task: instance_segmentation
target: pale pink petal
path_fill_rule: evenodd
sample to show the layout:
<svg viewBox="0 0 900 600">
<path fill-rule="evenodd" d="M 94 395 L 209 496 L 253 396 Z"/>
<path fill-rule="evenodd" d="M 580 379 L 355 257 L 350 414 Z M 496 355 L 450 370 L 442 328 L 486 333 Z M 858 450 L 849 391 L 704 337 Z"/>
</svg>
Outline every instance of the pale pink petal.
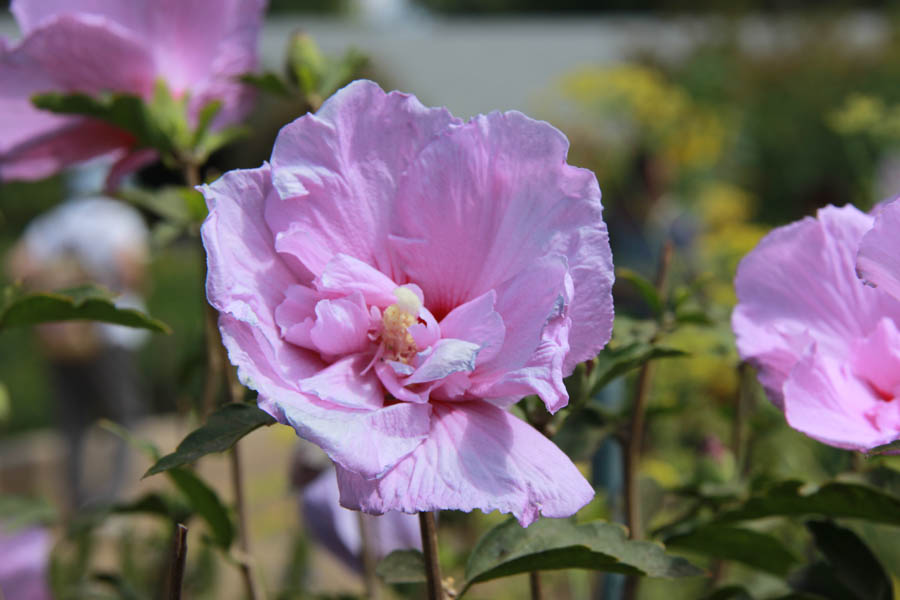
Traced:
<svg viewBox="0 0 900 600">
<path fill-rule="evenodd" d="M 732 316 L 732 325 L 737 337 L 737 346 L 742 357 L 760 366 L 760 378 L 775 402 L 779 402 L 782 384 L 790 371 L 812 342 L 817 344 L 821 352 L 838 357 L 849 357 L 850 341 L 868 336 L 884 315 L 900 319 L 900 304 L 881 291 L 862 285 L 855 273 L 856 252 L 862 236 L 872 226 L 872 218 L 851 206 L 840 208 L 828 207 L 819 211 L 818 220 L 809 218 L 775 230 L 765 237 L 740 263 L 735 282 L 739 303 Z"/>
<path fill-rule="evenodd" d="M 383 391 L 374 372 L 370 371 L 365 374 L 361 374 L 371 357 L 363 355 L 352 355 L 341 359 L 312 376 L 301 381 L 299 387 L 302 392 L 313 395 L 322 400 L 347 408 L 371 411 L 382 408 L 384 401 Z"/>
<path fill-rule="evenodd" d="M 281 334 L 284 339 L 294 344 L 311 349 L 317 349 L 310 336 L 310 332 L 315 323 L 316 314 L 315 309 L 316 304 L 322 299 L 318 292 L 308 287 L 301 285 L 291 285 L 284 290 L 285 298 L 283 302 L 276 307 L 274 315 Z"/>
<path fill-rule="evenodd" d="M 500 409 L 483 402 L 459 403 L 434 403 L 432 429 L 424 443 L 378 480 L 366 480 L 342 468 L 337 469 L 342 506 L 378 514 L 393 510 L 411 513 L 448 509 L 468 511 L 478 508 L 485 512 L 496 510 L 515 515 L 524 527 L 539 517 L 569 517 L 593 498 L 594 491 L 568 457 L 551 442 L 527 424 Z"/>
<path fill-rule="evenodd" d="M 398 372 L 405 373 L 406 369 L 398 368 L 389 361 L 377 361 L 373 368 L 388 393 L 395 398 L 403 402 L 423 404 L 428 402 L 428 390 L 421 392 L 414 391 L 404 386 L 401 380 L 401 376 Z"/>
<path fill-rule="evenodd" d="M 3 61 L 19 68 L 42 73 L 54 86 L 34 88 L 31 93 L 58 91 L 94 93 L 105 91 L 115 91 L 147 96 L 152 91 L 156 74 L 153 58 L 145 47 L 125 28 L 103 16 L 62 14 L 49 18 L 28 34 L 18 46 L 3 56 Z"/>
<path fill-rule="evenodd" d="M 322 300 L 315 305 L 316 323 L 310 330 L 310 339 L 322 354 L 336 356 L 361 352 L 371 344 L 368 335 L 370 327 L 370 316 L 361 294 L 357 292 L 348 297 L 332 300 Z"/>
<path fill-rule="evenodd" d="M 321 291 L 348 294 L 354 291 L 361 292 L 367 304 L 384 308 L 397 302 L 397 297 L 392 293 L 397 286 L 392 280 L 376 269 L 357 259 L 342 253 L 338 253 L 327 263 L 319 276 L 314 281 L 314 285 Z"/>
<path fill-rule="evenodd" d="M 309 352 L 277 340 L 272 340 L 250 325 L 224 314 L 220 320 L 220 329 L 231 362 L 238 366 L 238 374 L 243 384 L 259 392 L 259 406 L 281 422 L 292 426 L 300 436 L 320 446 L 335 463 L 366 478 L 377 477 L 417 447 L 429 433 L 431 405 L 403 402 L 376 410 L 352 409 L 300 392 L 298 388 L 299 382 L 320 372 L 326 366 L 312 367 L 302 355 Z"/>
<path fill-rule="evenodd" d="M 278 330 L 275 320 L 275 310 L 285 298 L 285 292 L 297 283 L 294 274 L 274 250 L 273 236 L 263 218 L 263 205 L 266 198 L 274 193 L 271 183 L 269 165 L 255 169 L 230 171 L 213 183 L 199 188 L 205 197 L 210 211 L 201 231 L 208 258 L 207 294 L 210 301 L 217 309 L 266 330 L 277 336 Z"/>
<path fill-rule="evenodd" d="M 134 142 L 133 137 L 123 131 L 98 120 L 77 118 L 66 120 L 62 126 L 49 132 L 32 137 L 25 142 L 0 154 L 0 180 L 34 180 L 49 176 L 70 165 L 95 157 L 110 154 L 114 156 L 122 155 Z"/>
<path fill-rule="evenodd" d="M 105 26 L 126 32 L 126 36 L 147 49 L 153 70 L 176 94 L 190 90 L 192 108 L 194 112 L 211 100 L 219 99 L 225 103 L 221 114 L 214 126 L 230 123 L 246 113 L 249 89 L 235 80 L 239 75 L 255 70 L 257 63 L 256 45 L 265 4 L 264 0 L 218 0 L 214 2 L 198 0 L 76 0 L 63 2 L 59 0 L 16 0 L 11 9 L 24 33 L 28 35 L 62 16 L 104 22 Z"/>
<path fill-rule="evenodd" d="M 105 184 L 105 192 L 112 194 L 117 190 L 126 176 L 139 170 L 157 161 L 159 157 L 155 150 L 145 148 L 127 152 L 113 164 L 111 168 Z"/>
<path fill-rule="evenodd" d="M 894 320 L 885 316 L 879 323 L 875 330 L 866 338 L 855 341 L 851 367 L 856 375 L 870 384 L 874 391 L 888 401 L 892 401 L 900 395 L 900 333 Z"/>
<path fill-rule="evenodd" d="M 412 374 L 401 382 L 405 385 L 435 381 L 441 379 L 453 373 L 461 372 L 470 373 L 475 369 L 476 359 L 480 346 L 475 343 L 455 339 L 445 338 L 438 341 L 434 346 L 430 348 L 430 352 Z"/>
<path fill-rule="evenodd" d="M 395 92 L 386 94 L 371 81 L 355 81 L 332 96 L 315 115 L 307 115 L 284 127 L 278 135 L 272 157 L 274 180 L 281 198 L 267 203 L 266 218 L 278 238 L 278 251 L 293 253 L 312 273 L 319 274 L 336 253 L 346 253 L 374 267 L 396 281 L 390 258 L 384 244 L 389 229 L 397 179 L 426 144 L 457 121 L 444 109 L 428 109 L 412 96 Z"/>
<path fill-rule="evenodd" d="M 612 315 L 611 290 L 613 275 L 598 186 L 592 173 L 565 164 L 569 144 L 562 134 L 546 123 L 533 120 L 516 112 L 479 116 L 428 144 L 405 173 L 400 186 L 391 239 L 403 271 L 424 290 L 427 307 L 439 318 L 460 305 L 502 284 L 548 254 L 560 254 L 568 259 L 575 286 L 573 310 L 582 318 L 574 327 L 578 343 L 565 367 L 570 371 L 578 361 L 594 356 L 605 344 L 611 332 Z M 498 309 L 509 331 L 513 328 L 504 312 Z"/>
<path fill-rule="evenodd" d="M 869 283 L 878 287 L 900 300 L 900 200 L 894 200 L 880 209 L 876 214 L 874 226 L 864 237 L 861 243 L 857 260 L 857 265 L 860 276 Z"/>
<path fill-rule="evenodd" d="M 478 344 L 480 348 L 475 365 L 481 365 L 493 358 L 499 353 L 503 345 L 505 334 L 505 329 L 502 317 L 494 309 L 496 302 L 496 290 L 490 290 L 484 294 L 452 310 L 440 323 L 440 331 L 444 337 L 464 340 Z"/>
<path fill-rule="evenodd" d="M 569 397 L 563 379 L 563 361 L 569 350 L 568 340 L 571 321 L 567 316 L 555 319 L 544 329 L 542 340 L 533 356 L 524 367 L 506 373 L 494 381 L 474 386 L 468 391 L 473 395 L 487 398 L 502 408 L 527 395 L 536 394 L 541 398 L 550 413 L 554 413 L 568 404 Z"/>
<path fill-rule="evenodd" d="M 813 347 L 794 367 L 784 385 L 784 410 L 786 418 L 791 427 L 829 445 L 851 449 L 866 450 L 900 437 L 900 412 L 890 428 L 881 429 L 865 414 L 876 412 L 880 406 L 896 405 L 878 399 L 869 388 L 852 373 L 851 366 L 834 357 L 818 351 Z"/>
</svg>

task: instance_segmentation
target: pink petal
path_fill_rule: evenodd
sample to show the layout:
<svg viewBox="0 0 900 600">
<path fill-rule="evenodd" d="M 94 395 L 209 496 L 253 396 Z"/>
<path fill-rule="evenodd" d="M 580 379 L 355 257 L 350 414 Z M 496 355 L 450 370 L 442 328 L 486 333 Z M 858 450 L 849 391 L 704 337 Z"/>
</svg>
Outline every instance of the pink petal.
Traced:
<svg viewBox="0 0 900 600">
<path fill-rule="evenodd" d="M 760 378 L 778 404 L 784 380 L 811 342 L 815 342 L 821 352 L 837 357 L 848 357 L 850 350 L 850 341 L 868 336 L 884 315 L 900 319 L 900 304 L 878 290 L 861 285 L 855 273 L 856 252 L 862 236 L 871 226 L 873 219 L 851 206 L 840 208 L 828 207 L 819 211 L 818 220 L 809 218 L 775 230 L 765 237 L 740 263 L 735 281 L 739 303 L 732 316 L 732 324 L 741 356 L 761 366 Z"/>
<path fill-rule="evenodd" d="M 53 83 L 53 87 L 37 87 L 30 92 L 59 91 L 94 93 L 104 91 L 126 92 L 146 96 L 152 91 L 155 77 L 155 68 L 152 57 L 129 30 L 103 16 L 60 14 L 43 21 L 38 27 L 30 31 L 19 45 L 4 55 L 3 60 L 19 69 L 27 69 L 41 73 Z"/>
<path fill-rule="evenodd" d="M 565 517 L 573 514 L 593 498 L 594 491 L 567 456 L 537 431 L 505 411 L 483 402 L 434 403 L 432 429 L 424 443 L 378 480 L 366 480 L 342 468 L 337 468 L 342 506 L 377 514 L 397 510 L 409 513 L 447 509 L 494 511 L 514 514 L 524 527 L 541 515 L 548 517 Z"/>
<path fill-rule="evenodd" d="M 333 300 L 322 300 L 315 305 L 316 321 L 310 332 L 310 339 L 322 354 L 336 356 L 360 352 L 366 349 L 371 343 L 368 337 L 370 326 L 370 316 L 361 294 L 357 292 L 351 296 Z"/>
<path fill-rule="evenodd" d="M 894 320 L 885 316 L 878 324 L 875 330 L 867 337 L 856 341 L 851 365 L 854 373 L 865 381 L 869 383 L 876 392 L 889 399 L 900 396 L 900 333 Z"/>
<path fill-rule="evenodd" d="M 126 133 L 99 120 L 75 118 L 65 120 L 63 126 L 51 131 L 32 138 L 4 153 L 0 153 L 0 180 L 34 180 L 49 176 L 72 164 L 103 155 L 123 156 L 126 150 L 134 143 L 134 139 Z M 20 130 L 16 133 L 29 133 Z"/>
<path fill-rule="evenodd" d="M 567 404 L 568 396 L 564 392 L 562 363 L 568 351 L 568 343 L 559 336 L 568 336 L 570 325 L 564 314 L 566 299 L 571 292 L 571 280 L 568 276 L 565 260 L 557 255 L 540 259 L 534 266 L 499 287 L 496 310 L 503 316 L 506 333 L 502 349 L 495 358 L 480 366 L 473 376 L 473 393 L 488 399 L 501 399 L 503 404 L 529 394 L 539 394 L 549 410 L 555 411 Z M 562 329 L 552 324 L 562 319 L 567 326 Z M 518 392 L 522 394 L 516 397 L 509 396 Z"/>
<path fill-rule="evenodd" d="M 498 379 L 489 383 L 474 386 L 468 391 L 473 395 L 484 397 L 502 408 L 517 401 L 527 395 L 536 394 L 541 398 L 550 413 L 554 413 L 568 404 L 569 397 L 563 381 L 563 361 L 569 350 L 568 341 L 571 318 L 557 318 L 544 329 L 541 342 L 533 356 L 524 367 L 505 373 Z"/>
<path fill-rule="evenodd" d="M 301 381 L 299 387 L 302 392 L 311 394 L 324 401 L 350 409 L 376 410 L 382 408 L 384 401 L 384 395 L 377 376 L 371 371 L 365 374 L 361 374 L 371 357 L 362 355 L 353 355 L 341 359 L 312 376 Z"/>
<path fill-rule="evenodd" d="M 335 463 L 366 478 L 377 477 L 415 449 L 429 433 L 431 405 L 403 402 L 376 410 L 349 408 L 300 392 L 298 383 L 321 372 L 325 365 L 311 366 L 305 351 L 278 340 L 270 340 L 255 327 L 224 314 L 220 320 L 223 342 L 228 350 L 229 360 L 238 366 L 238 374 L 243 384 L 259 392 L 259 406 L 281 422 L 292 426 L 299 436 L 320 446 Z M 351 401 L 349 396 L 343 396 L 346 403 Z"/>
<path fill-rule="evenodd" d="M 481 365 L 493 358 L 499 353 L 502 347 L 505 335 L 505 329 L 502 317 L 494 310 L 497 295 L 495 290 L 490 290 L 484 294 L 452 310 L 440 323 L 440 331 L 444 337 L 464 340 L 478 344 L 480 348 L 475 365 Z"/>
<path fill-rule="evenodd" d="M 279 251 L 293 253 L 312 273 L 319 274 L 336 253 L 345 253 L 370 265 L 395 280 L 391 260 L 384 246 L 390 223 L 397 179 L 425 144 L 457 122 L 445 109 L 427 109 L 412 96 L 395 92 L 386 94 L 371 81 L 356 81 L 339 91 L 327 101 L 315 115 L 307 115 L 284 127 L 278 135 L 272 157 L 274 180 L 281 198 L 268 203 L 265 217 L 278 237 Z"/>
<path fill-rule="evenodd" d="M 367 304 L 384 308 L 398 302 L 393 292 L 397 285 L 389 278 L 379 271 L 359 260 L 343 253 L 339 253 L 327 263 L 319 276 L 315 279 L 314 284 L 319 291 L 346 294 L 356 291 L 361 292 Z"/>
<path fill-rule="evenodd" d="M 317 349 L 310 336 L 310 332 L 315 323 L 316 314 L 315 309 L 316 305 L 322 298 L 318 292 L 302 285 L 292 285 L 284 290 L 286 296 L 283 302 L 277 306 L 274 315 L 283 338 L 292 343 L 310 349 Z"/>
<path fill-rule="evenodd" d="M 900 413 L 896 409 L 897 402 L 886 402 L 875 397 L 870 389 L 853 374 L 849 365 L 813 348 L 797 363 L 784 385 L 784 410 L 787 421 L 794 428 L 822 442 L 833 446 L 864 451 L 900 437 Z M 893 408 L 896 416 L 890 429 L 881 429 L 865 414 L 877 411 L 880 407 Z"/>
<path fill-rule="evenodd" d="M 468 341 L 444 338 L 437 342 L 428 355 L 410 376 L 401 382 L 405 385 L 409 385 L 440 380 L 453 373 L 461 372 L 469 373 L 474 370 L 479 349 L 479 345 Z"/>
<path fill-rule="evenodd" d="M 882 207 L 876 214 L 874 225 L 864 237 L 860 246 L 857 262 L 858 271 L 863 279 L 900 300 L 900 200 L 895 200 Z"/>
<path fill-rule="evenodd" d="M 531 268 L 535 261 L 553 252 L 567 258 L 575 283 L 574 300 L 579 318 L 574 328 L 577 341 L 566 367 L 570 371 L 578 361 L 594 356 L 610 337 L 612 318 L 611 284 L 613 279 L 611 259 L 596 180 L 590 172 L 569 166 L 565 161 L 569 143 L 562 134 L 551 126 L 515 112 L 479 116 L 428 145 L 405 172 L 400 184 L 392 239 L 402 270 L 424 290 L 427 306 L 438 317 Z M 506 315 L 499 309 L 509 332 L 512 328 Z"/>
</svg>

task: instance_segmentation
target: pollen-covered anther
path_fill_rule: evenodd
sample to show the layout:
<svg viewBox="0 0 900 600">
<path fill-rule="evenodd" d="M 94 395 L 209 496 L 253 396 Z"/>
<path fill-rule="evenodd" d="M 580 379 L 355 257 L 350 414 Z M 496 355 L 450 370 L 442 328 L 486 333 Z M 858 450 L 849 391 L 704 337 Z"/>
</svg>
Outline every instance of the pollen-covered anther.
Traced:
<svg viewBox="0 0 900 600">
<path fill-rule="evenodd" d="M 418 322 L 418 312 L 422 305 L 421 301 L 410 289 L 399 287 L 393 291 L 398 300 L 396 304 L 391 305 L 384 310 L 382 321 L 382 332 L 381 337 L 384 350 L 384 358 L 408 364 L 418 351 L 415 341 L 408 331 L 409 327 Z"/>
</svg>

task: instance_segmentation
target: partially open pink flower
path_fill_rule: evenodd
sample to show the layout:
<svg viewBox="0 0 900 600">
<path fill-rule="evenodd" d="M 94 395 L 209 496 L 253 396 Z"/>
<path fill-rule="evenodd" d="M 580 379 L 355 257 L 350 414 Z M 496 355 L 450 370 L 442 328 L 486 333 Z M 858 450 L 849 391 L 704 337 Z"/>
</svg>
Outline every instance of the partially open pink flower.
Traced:
<svg viewBox="0 0 900 600">
<path fill-rule="evenodd" d="M 875 209 L 875 219 L 874 226 L 863 238 L 857 259 L 858 274 L 869 283 L 900 299 L 900 199 L 896 199 L 886 204 L 881 205 Z"/>
<path fill-rule="evenodd" d="M 324 449 L 337 465 L 343 506 L 373 513 L 452 509 L 513 512 L 524 525 L 542 515 L 568 516 L 590 500 L 594 492 L 569 459 L 551 442 L 505 409 L 527 394 L 538 394 L 553 412 L 568 401 L 562 378 L 604 346 L 611 333 L 613 271 L 597 181 L 591 172 L 566 165 L 567 139 L 553 127 L 515 112 L 494 113 L 462 123 L 443 109 L 426 108 L 410 95 L 384 92 L 372 82 L 358 80 L 332 96 L 315 115 L 307 115 L 281 129 L 270 162 L 257 169 L 230 172 L 203 190 L 211 213 L 202 230 L 209 266 L 207 290 L 210 302 L 221 311 L 220 326 L 231 359 L 245 384 L 259 391 L 262 407 Z"/>
<path fill-rule="evenodd" d="M 33 107 L 29 98 L 39 92 L 123 92 L 149 98 L 158 79 L 163 79 L 175 95 L 190 94 L 189 107 L 192 115 L 211 100 L 221 100 L 224 104 L 213 126 L 220 127 L 239 120 L 249 108 L 249 90 L 234 78 L 256 68 L 256 46 L 265 0 L 13 0 L 11 8 L 24 36 L 21 42 L 0 50 L 0 180 L 35 179 L 48 176 L 73 163 L 113 152 L 121 162 L 115 172 L 136 168 L 151 155 L 146 152 L 130 153 L 135 140 L 126 132 L 98 120 L 58 115 Z"/>
<path fill-rule="evenodd" d="M 824 443 L 843 448 L 865 450 L 900 438 L 900 302 L 884 290 L 865 286 L 856 275 L 856 255 L 864 235 L 871 229 L 874 219 L 851 206 L 821 208 L 816 219 L 808 218 L 774 230 L 740 263 L 735 281 L 739 303 L 731 318 L 741 356 L 755 365 L 771 400 L 783 410 L 789 425 Z"/>
</svg>

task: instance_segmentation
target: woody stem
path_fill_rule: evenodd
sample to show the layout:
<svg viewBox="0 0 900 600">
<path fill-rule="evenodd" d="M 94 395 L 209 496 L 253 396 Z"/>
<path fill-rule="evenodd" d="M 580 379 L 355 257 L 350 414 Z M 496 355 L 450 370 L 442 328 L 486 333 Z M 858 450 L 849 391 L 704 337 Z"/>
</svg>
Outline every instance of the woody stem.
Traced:
<svg viewBox="0 0 900 600">
<path fill-rule="evenodd" d="M 428 600 L 443 600 L 443 592 L 441 571 L 438 556 L 437 530 L 434 513 L 430 512 L 420 512 L 419 517 L 423 551 L 425 561 L 427 594 Z"/>
</svg>

